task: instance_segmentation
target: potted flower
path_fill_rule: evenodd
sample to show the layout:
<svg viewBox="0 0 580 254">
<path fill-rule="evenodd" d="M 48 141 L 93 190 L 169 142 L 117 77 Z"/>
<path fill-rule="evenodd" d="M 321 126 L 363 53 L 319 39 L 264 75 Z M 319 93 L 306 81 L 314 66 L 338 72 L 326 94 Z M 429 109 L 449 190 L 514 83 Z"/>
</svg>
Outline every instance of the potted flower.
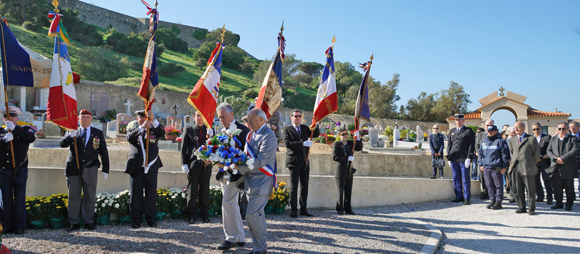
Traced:
<svg viewBox="0 0 580 254">
<path fill-rule="evenodd" d="M 328 135 L 327 135 L 326 139 L 326 143 L 330 145 L 331 145 L 336 141 L 336 137 L 334 135 L 330 134 Z"/>
<path fill-rule="evenodd" d="M 124 122 L 123 121 L 119 127 L 118 133 L 121 134 L 127 134 L 127 129 L 128 123 L 129 122 L 125 121 Z"/>
<path fill-rule="evenodd" d="M 120 192 L 115 195 L 113 205 L 113 212 L 117 213 L 117 214 L 119 218 L 119 222 L 123 224 L 127 224 L 132 222 L 132 219 L 130 213 L 130 192 L 127 190 Z"/>
<path fill-rule="evenodd" d="M 39 129 L 36 133 L 36 137 L 39 139 L 44 139 L 46 137 L 45 134 L 44 130 L 43 129 Z"/>
<path fill-rule="evenodd" d="M 49 210 L 49 214 L 48 217 L 49 221 L 49 225 L 54 229 L 63 228 L 65 224 L 66 212 L 67 214 L 68 194 L 54 194 L 45 198 L 46 205 Z"/>
<path fill-rule="evenodd" d="M 161 188 L 157 190 L 157 196 L 156 203 L 157 211 L 156 220 L 159 221 L 163 220 L 167 214 L 171 212 L 171 198 L 169 192 L 166 188 Z"/>
<path fill-rule="evenodd" d="M 289 192 L 286 186 L 287 184 L 284 182 L 278 182 L 278 189 L 274 188 L 268 201 L 265 208 L 265 212 L 268 214 L 282 214 L 284 211 L 288 203 L 289 199 Z"/>
<path fill-rule="evenodd" d="M 45 197 L 26 197 L 27 220 L 30 224 L 32 228 L 37 229 L 43 229 L 45 226 L 45 221 L 49 218 L 50 210 L 49 200 Z"/>
<path fill-rule="evenodd" d="M 95 212 L 94 217 L 98 225 L 110 225 L 110 215 L 114 208 L 115 202 L 115 196 L 106 192 L 104 193 L 98 193 L 96 196 L 95 208 Z M 117 203 L 116 206 L 120 206 Z"/>
<path fill-rule="evenodd" d="M 169 196 L 171 203 L 171 218 L 174 219 L 179 219 L 183 217 L 183 211 L 185 208 L 187 204 L 187 196 L 185 192 L 179 189 L 175 188 L 171 188 L 170 190 L 169 188 Z"/>
<path fill-rule="evenodd" d="M 209 210 L 210 217 L 214 217 L 222 215 L 221 214 L 222 209 L 221 208 L 221 204 L 223 197 L 222 191 L 221 187 L 216 185 L 211 185 L 210 188 Z"/>
<path fill-rule="evenodd" d="M 172 126 L 167 126 L 169 127 L 165 127 L 165 138 L 166 140 L 170 140 L 174 141 L 178 138 L 177 137 L 181 135 L 181 131 L 179 129 L 175 128 Z"/>
</svg>

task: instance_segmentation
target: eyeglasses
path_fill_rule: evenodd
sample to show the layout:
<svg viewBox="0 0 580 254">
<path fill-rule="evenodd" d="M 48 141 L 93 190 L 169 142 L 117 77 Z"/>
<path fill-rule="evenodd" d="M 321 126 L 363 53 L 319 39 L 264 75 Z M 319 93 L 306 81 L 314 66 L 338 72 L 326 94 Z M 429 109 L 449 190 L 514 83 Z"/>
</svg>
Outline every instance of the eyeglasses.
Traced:
<svg viewBox="0 0 580 254">
<path fill-rule="evenodd" d="M 19 116 L 15 113 L 9 113 L 9 116 L 12 117 L 16 117 Z M 6 118 L 7 116 L 7 114 L 3 114 L 3 117 Z"/>
<path fill-rule="evenodd" d="M 339 135 L 343 136 L 347 136 L 350 134 L 346 133 L 342 133 Z"/>
<path fill-rule="evenodd" d="M 440 129 L 438 127 L 434 127 L 436 128 L 432 128 L 435 129 Z"/>
<path fill-rule="evenodd" d="M 567 130 L 567 128 L 560 128 L 556 129 L 560 131 L 561 130 Z"/>
<path fill-rule="evenodd" d="M 300 118 L 303 116 L 299 115 L 294 115 L 291 117 Z"/>
<path fill-rule="evenodd" d="M 540 130 L 540 128 L 534 128 L 531 130 L 535 131 Z"/>
</svg>

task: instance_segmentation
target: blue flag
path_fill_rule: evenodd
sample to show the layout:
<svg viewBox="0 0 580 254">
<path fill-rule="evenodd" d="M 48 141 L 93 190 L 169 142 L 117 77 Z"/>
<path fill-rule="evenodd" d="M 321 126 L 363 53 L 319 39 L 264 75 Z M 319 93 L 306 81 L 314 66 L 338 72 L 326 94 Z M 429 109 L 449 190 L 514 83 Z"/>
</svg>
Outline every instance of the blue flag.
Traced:
<svg viewBox="0 0 580 254">
<path fill-rule="evenodd" d="M 371 63 L 370 61 L 366 63 L 360 65 L 366 71 L 360 87 L 358 93 L 355 111 L 355 130 L 358 130 L 360 125 L 361 120 L 365 120 L 370 122 L 370 112 L 368 94 L 369 87 L 368 82 Z"/>
</svg>

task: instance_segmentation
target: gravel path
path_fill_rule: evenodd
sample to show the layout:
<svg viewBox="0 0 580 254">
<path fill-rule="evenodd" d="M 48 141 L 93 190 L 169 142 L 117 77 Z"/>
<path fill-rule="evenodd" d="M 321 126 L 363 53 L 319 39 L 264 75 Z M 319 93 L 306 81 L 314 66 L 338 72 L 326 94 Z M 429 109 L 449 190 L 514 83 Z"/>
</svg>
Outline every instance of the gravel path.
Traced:
<svg viewBox="0 0 580 254">
<path fill-rule="evenodd" d="M 333 210 L 311 210 L 315 217 L 300 217 L 296 219 L 289 218 L 288 210 L 285 215 L 268 215 L 269 253 L 415 253 L 420 251 L 430 234 L 429 230 L 421 224 L 390 216 L 379 211 L 383 209 L 358 209 L 359 214 L 338 216 Z M 129 225 L 101 226 L 95 231 L 82 230 L 70 234 L 64 229 L 27 230 L 24 236 L 9 235 L 4 237 L 4 244 L 15 253 L 193 253 L 223 253 L 215 249 L 223 240 L 223 233 L 221 225 L 221 218 L 212 218 L 211 223 L 197 223 L 189 226 L 186 221 L 167 219 L 159 223 L 158 227 L 149 229 L 144 222 L 142 229 L 134 229 Z M 251 238 L 246 224 L 247 245 L 243 248 L 234 248 L 226 253 L 243 253 L 251 250 Z"/>
</svg>

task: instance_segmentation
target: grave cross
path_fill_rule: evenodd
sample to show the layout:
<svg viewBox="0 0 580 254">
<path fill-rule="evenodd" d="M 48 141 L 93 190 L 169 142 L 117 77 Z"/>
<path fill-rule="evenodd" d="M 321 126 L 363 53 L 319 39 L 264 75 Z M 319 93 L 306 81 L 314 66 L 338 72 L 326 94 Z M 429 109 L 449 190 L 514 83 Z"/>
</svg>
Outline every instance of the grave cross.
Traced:
<svg viewBox="0 0 580 254">
<path fill-rule="evenodd" d="M 174 116 L 177 116 L 177 110 L 179 107 L 175 104 L 173 108 L 174 110 Z"/>
<path fill-rule="evenodd" d="M 127 114 L 131 115 L 130 107 L 133 105 L 128 98 L 125 103 L 123 104 L 127 106 L 126 113 Z"/>
<path fill-rule="evenodd" d="M 504 86 L 500 87 L 500 89 L 498 89 L 500 93 L 500 96 L 505 96 L 504 91 L 505 89 L 502 87 Z"/>
</svg>

